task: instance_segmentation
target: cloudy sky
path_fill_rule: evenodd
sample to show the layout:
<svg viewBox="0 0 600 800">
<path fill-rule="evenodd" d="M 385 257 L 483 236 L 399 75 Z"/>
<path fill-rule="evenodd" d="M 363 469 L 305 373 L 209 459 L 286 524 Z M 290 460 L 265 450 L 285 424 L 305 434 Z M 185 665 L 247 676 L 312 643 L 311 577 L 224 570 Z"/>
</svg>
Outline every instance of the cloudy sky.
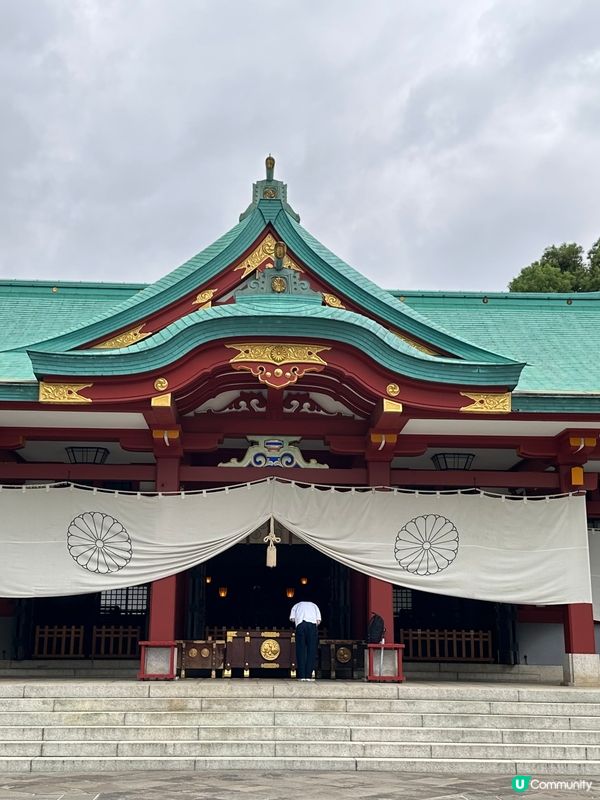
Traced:
<svg viewBox="0 0 600 800">
<path fill-rule="evenodd" d="M 263 177 L 266 153 L 277 157 L 276 176 L 288 182 L 290 202 L 312 233 L 351 264 L 388 288 L 503 290 L 510 278 L 552 243 L 575 240 L 588 248 L 600 233 L 600 2 L 593 0 L 210 0 L 0 0 L 0 277 L 152 282 L 231 228 L 250 200 L 251 181 Z"/>
</svg>

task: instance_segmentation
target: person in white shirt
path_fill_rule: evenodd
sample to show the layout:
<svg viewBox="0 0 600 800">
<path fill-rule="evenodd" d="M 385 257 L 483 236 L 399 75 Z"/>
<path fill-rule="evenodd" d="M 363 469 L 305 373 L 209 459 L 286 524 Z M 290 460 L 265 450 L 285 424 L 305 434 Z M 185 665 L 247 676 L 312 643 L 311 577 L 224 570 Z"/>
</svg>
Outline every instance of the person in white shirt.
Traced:
<svg viewBox="0 0 600 800">
<path fill-rule="evenodd" d="M 318 626 L 321 622 L 321 612 L 315 603 L 303 600 L 293 606 L 290 613 L 290 620 L 294 622 L 296 633 L 296 646 L 297 678 L 302 681 L 314 681 L 312 674 L 316 667 L 316 661 L 318 641 Z"/>
</svg>

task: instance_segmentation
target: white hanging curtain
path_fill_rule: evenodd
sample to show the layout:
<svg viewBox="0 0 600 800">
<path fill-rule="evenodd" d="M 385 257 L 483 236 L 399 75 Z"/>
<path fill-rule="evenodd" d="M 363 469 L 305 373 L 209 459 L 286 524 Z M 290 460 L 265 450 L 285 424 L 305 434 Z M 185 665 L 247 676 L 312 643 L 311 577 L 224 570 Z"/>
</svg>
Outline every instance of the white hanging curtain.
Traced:
<svg viewBox="0 0 600 800">
<path fill-rule="evenodd" d="M 595 621 L 600 621 L 600 529 L 592 529 L 589 533 L 589 543 L 591 578 L 593 605 L 593 615 Z"/>
<path fill-rule="evenodd" d="M 579 496 L 533 499 L 511 499 L 477 493 L 437 494 L 364 489 L 327 489 L 271 479 L 224 490 L 183 495 L 143 496 L 103 492 L 74 487 L 4 488 L 0 495 L 0 597 L 69 595 L 136 585 L 180 572 L 215 556 L 239 542 L 272 517 L 320 552 L 361 572 L 403 586 L 441 594 L 509 603 L 544 604 L 591 602 L 590 570 L 584 497 Z"/>
</svg>

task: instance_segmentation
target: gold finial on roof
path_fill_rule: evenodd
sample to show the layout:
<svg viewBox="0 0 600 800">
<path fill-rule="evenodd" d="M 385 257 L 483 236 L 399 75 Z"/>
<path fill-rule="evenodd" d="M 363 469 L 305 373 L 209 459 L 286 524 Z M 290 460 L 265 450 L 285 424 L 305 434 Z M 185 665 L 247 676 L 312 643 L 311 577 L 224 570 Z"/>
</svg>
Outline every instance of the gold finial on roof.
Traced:
<svg viewBox="0 0 600 800">
<path fill-rule="evenodd" d="M 275 160 L 270 153 L 265 161 L 266 169 L 266 179 L 271 182 L 274 178 L 274 174 Z"/>
</svg>

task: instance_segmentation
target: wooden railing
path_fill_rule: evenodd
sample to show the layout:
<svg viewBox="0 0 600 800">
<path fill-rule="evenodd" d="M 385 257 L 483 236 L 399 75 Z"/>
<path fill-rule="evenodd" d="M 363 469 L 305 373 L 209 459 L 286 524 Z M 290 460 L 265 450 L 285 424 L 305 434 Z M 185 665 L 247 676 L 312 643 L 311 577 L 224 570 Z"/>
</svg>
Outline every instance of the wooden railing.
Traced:
<svg viewBox="0 0 600 800">
<path fill-rule="evenodd" d="M 36 626 L 35 633 L 34 658 L 83 658 L 84 636 L 84 626 L 73 626 L 61 625 L 47 626 Z"/>
<path fill-rule="evenodd" d="M 140 628 L 136 626 L 94 626 L 92 640 L 92 658 L 130 658 L 139 656 Z"/>
<path fill-rule="evenodd" d="M 400 629 L 399 636 L 399 641 L 405 645 L 404 656 L 405 661 L 456 661 L 489 662 L 493 661 L 492 648 L 492 636 L 491 631 L 472 630 Z"/>
</svg>

